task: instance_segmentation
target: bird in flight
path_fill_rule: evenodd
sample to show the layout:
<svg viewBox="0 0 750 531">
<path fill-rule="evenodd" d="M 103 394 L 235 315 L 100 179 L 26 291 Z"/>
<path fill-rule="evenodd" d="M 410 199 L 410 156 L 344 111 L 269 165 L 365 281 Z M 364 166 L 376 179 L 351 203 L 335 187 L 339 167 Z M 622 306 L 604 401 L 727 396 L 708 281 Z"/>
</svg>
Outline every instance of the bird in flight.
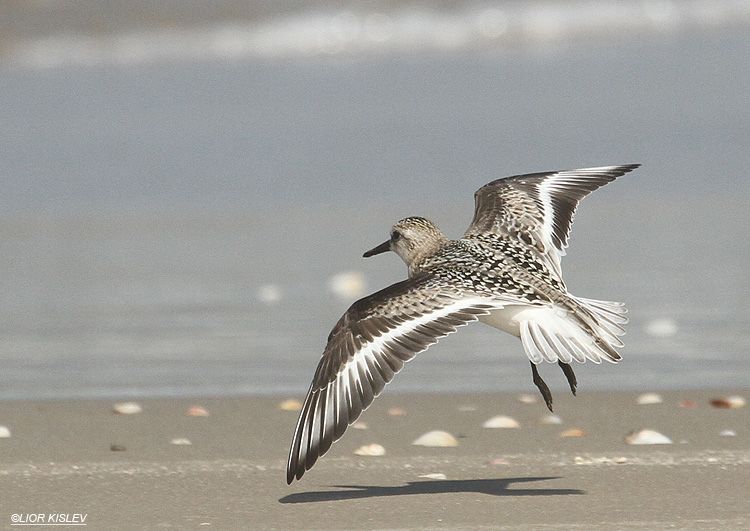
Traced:
<svg viewBox="0 0 750 531">
<path fill-rule="evenodd" d="M 287 469 L 287 483 L 300 479 L 375 399 L 407 361 L 459 327 L 477 320 L 519 337 L 531 366 L 533 380 L 551 411 L 552 397 L 536 366 L 545 361 L 559 364 L 574 395 L 577 384 L 571 361 L 618 362 L 626 310 L 622 303 L 580 298 L 568 293 L 562 277 L 561 264 L 577 204 L 588 194 L 640 166 L 635 164 L 517 175 L 492 181 L 475 192 L 475 213 L 470 226 L 461 239 L 449 240 L 432 221 L 421 217 L 408 217 L 394 224 L 388 240 L 363 254 L 365 258 L 393 250 L 408 266 L 408 278 L 353 303 L 332 330 L 302 407 L 292 442 Z"/>
</svg>

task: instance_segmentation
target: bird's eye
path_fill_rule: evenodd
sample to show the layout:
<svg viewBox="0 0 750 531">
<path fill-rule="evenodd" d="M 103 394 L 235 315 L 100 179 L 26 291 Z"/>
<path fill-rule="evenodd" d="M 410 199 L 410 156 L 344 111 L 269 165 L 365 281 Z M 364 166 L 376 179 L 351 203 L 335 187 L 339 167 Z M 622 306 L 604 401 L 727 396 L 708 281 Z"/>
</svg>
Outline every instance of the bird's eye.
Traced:
<svg viewBox="0 0 750 531">
<path fill-rule="evenodd" d="M 402 236 L 400 232 L 398 231 L 393 231 L 392 236 L 392 240 L 395 241 L 399 240 Z"/>
</svg>

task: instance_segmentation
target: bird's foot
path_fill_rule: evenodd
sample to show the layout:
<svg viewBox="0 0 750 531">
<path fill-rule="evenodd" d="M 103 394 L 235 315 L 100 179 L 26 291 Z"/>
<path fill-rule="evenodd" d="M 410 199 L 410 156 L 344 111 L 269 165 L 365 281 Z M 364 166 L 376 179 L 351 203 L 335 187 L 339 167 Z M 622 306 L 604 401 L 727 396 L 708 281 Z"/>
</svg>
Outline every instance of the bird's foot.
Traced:
<svg viewBox="0 0 750 531">
<path fill-rule="evenodd" d="M 571 391 L 574 396 L 576 395 L 577 381 L 576 377 L 570 364 L 564 363 L 562 361 L 558 361 L 558 364 L 564 373 L 566 377 L 570 387 Z"/>
<path fill-rule="evenodd" d="M 536 366 L 532 361 L 531 366 L 532 370 L 533 382 L 538 388 L 543 397 L 548 408 L 551 412 L 553 411 L 552 404 L 552 396 L 550 391 L 545 381 L 541 378 Z"/>
</svg>

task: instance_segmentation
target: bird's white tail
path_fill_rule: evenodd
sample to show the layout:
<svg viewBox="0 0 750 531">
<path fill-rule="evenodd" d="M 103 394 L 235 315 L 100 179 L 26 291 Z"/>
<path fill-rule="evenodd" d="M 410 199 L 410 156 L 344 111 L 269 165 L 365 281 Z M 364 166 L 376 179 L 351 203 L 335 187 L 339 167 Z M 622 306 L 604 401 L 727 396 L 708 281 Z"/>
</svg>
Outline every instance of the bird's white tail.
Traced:
<svg viewBox="0 0 750 531">
<path fill-rule="evenodd" d="M 627 323 L 626 310 L 623 303 L 579 298 L 571 298 L 571 309 L 550 308 L 541 315 L 538 313 L 535 319 L 520 321 L 520 336 L 525 350 L 529 358 L 533 363 L 562 361 L 567 364 L 574 360 L 582 363 L 587 359 L 600 364 L 602 360 L 617 362 L 621 357 L 615 348 L 624 346 L 619 337 L 626 332 L 621 325 Z"/>
</svg>

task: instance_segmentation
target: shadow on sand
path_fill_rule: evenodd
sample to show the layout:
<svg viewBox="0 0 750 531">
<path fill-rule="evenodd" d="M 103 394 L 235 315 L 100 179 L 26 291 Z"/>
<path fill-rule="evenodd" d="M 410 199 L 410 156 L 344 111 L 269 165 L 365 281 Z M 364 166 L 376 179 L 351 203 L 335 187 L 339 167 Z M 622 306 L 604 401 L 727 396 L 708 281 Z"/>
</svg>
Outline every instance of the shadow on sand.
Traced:
<svg viewBox="0 0 750 531">
<path fill-rule="evenodd" d="M 301 492 L 282 497 L 279 503 L 300 503 L 323 502 L 376 497 L 430 494 L 459 493 L 477 493 L 498 496 L 539 496 L 584 495 L 584 491 L 576 489 L 532 489 L 510 488 L 512 484 L 559 479 L 555 477 L 528 477 L 526 478 L 491 479 L 457 480 L 445 480 L 410 482 L 404 485 L 396 487 L 336 485 L 334 487 L 347 490 Z"/>
</svg>

